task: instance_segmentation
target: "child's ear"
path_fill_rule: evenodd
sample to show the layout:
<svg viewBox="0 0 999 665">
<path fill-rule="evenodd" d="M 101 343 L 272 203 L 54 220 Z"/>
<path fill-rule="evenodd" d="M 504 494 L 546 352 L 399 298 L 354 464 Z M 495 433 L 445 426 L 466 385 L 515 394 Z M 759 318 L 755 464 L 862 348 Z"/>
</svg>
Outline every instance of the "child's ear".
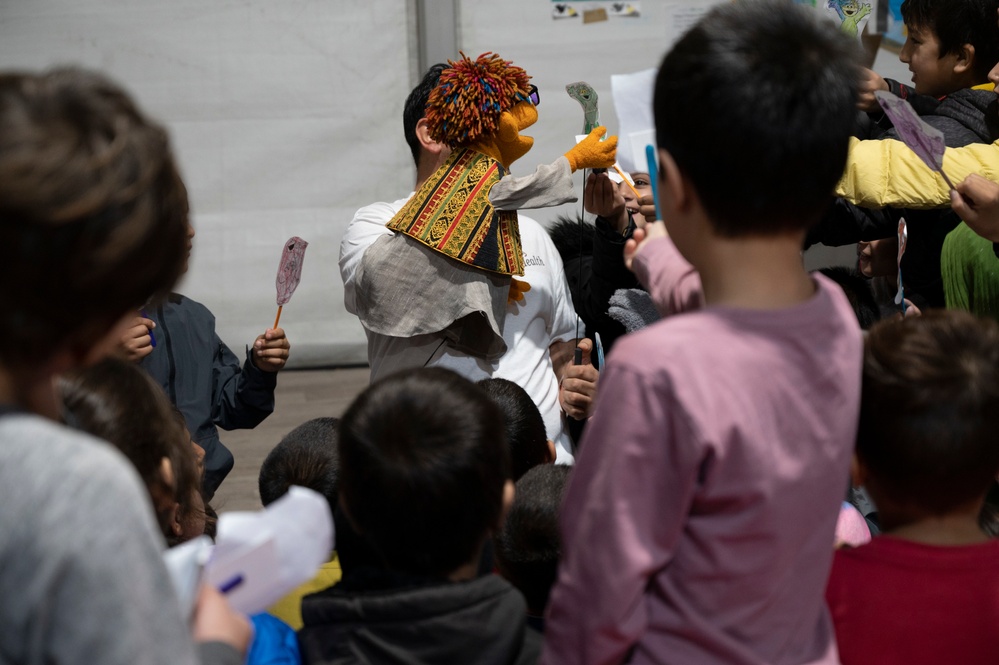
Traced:
<svg viewBox="0 0 999 665">
<path fill-rule="evenodd" d="M 551 439 L 546 440 L 548 456 L 545 463 L 550 464 L 554 464 L 557 458 L 557 452 L 555 444 Z"/>
<path fill-rule="evenodd" d="M 501 510 L 498 522 L 494 530 L 498 532 L 502 527 L 508 514 L 513 502 L 515 494 L 515 486 L 512 480 L 508 479 L 504 484 Z"/>
<path fill-rule="evenodd" d="M 974 63 L 975 53 L 975 48 L 971 43 L 966 43 L 957 51 L 954 69 L 955 74 L 963 74 L 971 71 Z"/>
<path fill-rule="evenodd" d="M 670 219 L 667 208 L 672 211 L 687 211 L 693 202 L 693 193 L 689 180 L 685 178 L 669 152 L 664 149 L 659 148 L 659 201 L 663 218 Z"/>
<path fill-rule="evenodd" d="M 172 534 L 176 537 L 181 537 L 183 533 L 183 527 L 180 522 L 180 503 L 174 502 L 169 516 L 168 523 Z"/>
</svg>

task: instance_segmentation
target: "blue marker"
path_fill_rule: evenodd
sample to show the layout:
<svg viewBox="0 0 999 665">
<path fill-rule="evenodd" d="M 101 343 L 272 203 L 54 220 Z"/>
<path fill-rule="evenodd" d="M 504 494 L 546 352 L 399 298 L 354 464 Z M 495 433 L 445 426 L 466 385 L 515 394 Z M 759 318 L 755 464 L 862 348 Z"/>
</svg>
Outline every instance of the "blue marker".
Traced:
<svg viewBox="0 0 999 665">
<path fill-rule="evenodd" d="M 658 174 L 655 148 L 651 145 L 646 145 L 646 154 L 648 165 L 648 169 L 654 201 L 656 216 L 657 220 L 662 220 L 658 194 Z"/>
<path fill-rule="evenodd" d="M 218 590 L 221 594 L 226 594 L 233 590 L 243 583 L 244 579 L 241 574 L 238 574 L 221 585 Z"/>
</svg>

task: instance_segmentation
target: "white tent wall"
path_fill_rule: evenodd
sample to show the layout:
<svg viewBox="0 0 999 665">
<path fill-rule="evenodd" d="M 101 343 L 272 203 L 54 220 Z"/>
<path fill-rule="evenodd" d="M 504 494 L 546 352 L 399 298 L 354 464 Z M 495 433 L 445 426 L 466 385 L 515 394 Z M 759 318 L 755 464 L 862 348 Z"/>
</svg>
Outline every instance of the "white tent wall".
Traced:
<svg viewBox="0 0 999 665">
<path fill-rule="evenodd" d="M 236 353 L 272 323 L 276 308 L 274 279 L 283 241 L 295 234 L 309 241 L 301 285 L 281 318 L 294 347 L 290 366 L 337 365 L 366 362 L 364 334 L 355 317 L 345 313 L 337 261 L 340 237 L 356 209 L 373 201 L 392 201 L 411 190 L 414 178 L 412 160 L 402 136 L 401 119 L 404 97 L 422 74 L 421 67 L 463 51 L 471 57 L 491 50 L 527 69 L 542 92 L 539 122 L 527 132 L 536 138 L 534 149 L 513 166 L 520 176 L 568 151 L 583 125 L 582 109 L 565 92 L 565 84 L 584 79 L 598 90 L 602 123 L 616 132 L 617 122 L 610 94 L 610 75 L 655 67 L 678 35 L 676 20 L 689 9 L 706 9 L 720 1 L 683 2 L 643 0 L 641 16 L 584 24 L 581 18 L 552 20 L 553 3 L 542 0 L 238 0 L 0 0 L 0 67 L 38 69 L 67 64 L 98 68 L 126 86 L 149 114 L 168 125 L 191 198 L 196 236 L 190 271 L 178 290 L 206 304 L 216 314 L 219 333 Z M 877 70 L 907 82 L 908 76 L 893 54 L 882 51 Z M 527 214 L 547 224 L 559 213 L 579 214 L 579 203 Z M 607 3 L 578 3 L 578 10 Z"/>
<path fill-rule="evenodd" d="M 196 236 L 190 271 L 178 290 L 206 304 L 216 315 L 220 334 L 236 353 L 273 323 L 275 312 L 275 276 L 284 240 L 295 234 L 309 241 L 301 285 L 281 317 L 294 347 L 292 366 L 365 362 L 364 334 L 355 317 L 345 313 L 337 261 L 340 237 L 358 207 L 377 200 L 393 200 L 413 187 L 412 159 L 402 137 L 401 117 L 404 99 L 417 73 L 413 3 L 391 0 L 309 2 L 304 0 L 0 0 L 0 65 L 5 69 L 39 69 L 68 64 L 98 68 L 126 86 L 150 115 L 167 124 L 190 195 Z"/>
<path fill-rule="evenodd" d="M 583 127 L 583 112 L 578 102 L 569 97 L 565 90 L 567 84 L 581 80 L 589 83 L 598 94 L 601 123 L 614 133 L 618 125 L 610 90 L 610 75 L 635 72 L 658 66 L 665 53 L 678 37 L 675 22 L 677 12 L 696 4 L 704 12 L 721 0 L 702 0 L 696 3 L 649 0 L 640 3 L 642 14 L 638 17 L 610 17 L 605 21 L 584 24 L 581 15 L 574 18 L 552 19 L 554 3 L 535 0 L 505 0 L 499 3 L 480 0 L 460 0 L 459 5 L 459 43 L 466 54 L 473 57 L 484 51 L 493 51 L 525 68 L 540 91 L 539 121 L 524 133 L 536 138 L 533 149 L 512 166 L 514 175 L 527 175 L 539 164 L 551 162 L 573 146 Z M 547 225 L 559 215 L 578 216 L 582 210 L 580 203 L 548 209 L 528 211 L 528 215 Z M 578 2 L 573 4 L 580 14 L 589 7 L 606 7 L 606 2 Z M 580 198 L 582 191 L 582 173 L 576 173 L 575 180 Z"/>
</svg>

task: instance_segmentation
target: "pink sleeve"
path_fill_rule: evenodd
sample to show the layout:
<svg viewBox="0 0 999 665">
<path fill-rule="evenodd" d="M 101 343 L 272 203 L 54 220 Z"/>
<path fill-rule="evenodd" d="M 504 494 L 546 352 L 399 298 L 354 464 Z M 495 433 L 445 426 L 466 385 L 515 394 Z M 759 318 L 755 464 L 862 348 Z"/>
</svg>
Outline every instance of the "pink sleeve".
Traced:
<svg viewBox="0 0 999 665">
<path fill-rule="evenodd" d="M 595 417 L 588 424 L 566 496 L 561 521 L 563 556 L 549 606 L 542 664 L 616 664 L 624 659 L 632 645 L 641 638 L 648 625 L 646 590 L 650 579 L 667 566 L 681 534 L 694 496 L 698 453 L 695 445 L 676 445 L 677 441 L 689 442 L 690 434 L 686 419 L 671 396 L 667 379 L 651 380 L 628 367 L 614 364 L 613 356 L 601 380 Z"/>
<path fill-rule="evenodd" d="M 634 258 L 633 269 L 639 281 L 651 295 L 658 311 L 664 316 L 697 309 L 703 306 L 703 297 L 700 277 L 696 270 L 678 251 L 669 237 L 651 239 Z"/>
</svg>

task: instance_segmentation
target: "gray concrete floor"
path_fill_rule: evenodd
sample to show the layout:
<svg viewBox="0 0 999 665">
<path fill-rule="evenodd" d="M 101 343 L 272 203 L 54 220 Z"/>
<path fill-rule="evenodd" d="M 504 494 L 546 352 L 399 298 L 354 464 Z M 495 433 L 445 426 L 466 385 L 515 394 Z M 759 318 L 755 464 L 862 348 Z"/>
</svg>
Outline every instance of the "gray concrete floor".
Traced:
<svg viewBox="0 0 999 665">
<path fill-rule="evenodd" d="M 358 393 L 368 386 L 370 373 L 368 367 L 324 370 L 286 370 L 279 375 L 275 398 L 275 412 L 254 430 L 220 431 L 221 439 L 234 454 L 235 466 L 215 495 L 212 504 L 220 512 L 243 510 L 256 510 L 261 508 L 257 480 L 260 467 L 266 456 L 285 434 L 303 422 L 312 418 L 326 416 L 339 417 Z"/>
</svg>

